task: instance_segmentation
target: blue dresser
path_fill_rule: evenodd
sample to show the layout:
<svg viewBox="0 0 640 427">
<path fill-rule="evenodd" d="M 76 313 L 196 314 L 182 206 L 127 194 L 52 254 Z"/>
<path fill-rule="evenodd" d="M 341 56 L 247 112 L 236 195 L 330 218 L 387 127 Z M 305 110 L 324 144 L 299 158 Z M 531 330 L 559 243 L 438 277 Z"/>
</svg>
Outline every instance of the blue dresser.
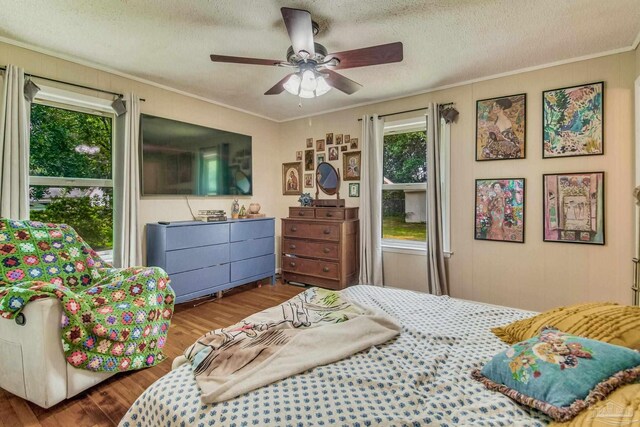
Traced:
<svg viewBox="0 0 640 427">
<path fill-rule="evenodd" d="M 168 224 L 147 224 L 147 265 L 161 267 L 170 275 L 172 286 L 176 294 L 176 302 L 179 303 L 218 292 L 243 284 L 269 277 L 273 285 L 275 278 L 275 249 L 274 245 L 275 229 L 274 217 L 216 222 L 181 221 Z"/>
</svg>

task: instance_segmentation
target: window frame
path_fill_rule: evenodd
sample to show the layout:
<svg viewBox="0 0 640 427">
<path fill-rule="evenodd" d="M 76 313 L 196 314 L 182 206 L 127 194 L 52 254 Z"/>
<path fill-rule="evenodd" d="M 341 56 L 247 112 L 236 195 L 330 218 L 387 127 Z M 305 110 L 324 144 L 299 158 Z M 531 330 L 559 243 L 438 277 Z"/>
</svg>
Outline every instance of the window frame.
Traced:
<svg viewBox="0 0 640 427">
<path fill-rule="evenodd" d="M 115 162 L 114 154 L 116 133 L 116 115 L 111 105 L 112 101 L 92 96 L 85 95 L 57 88 L 39 85 L 40 89 L 32 103 L 82 113 L 108 117 L 112 119 L 112 124 L 111 179 L 33 176 L 29 174 L 28 187 L 35 186 L 62 187 L 100 187 L 111 188 L 115 192 L 114 184 Z M 106 262 L 111 262 L 113 258 L 113 249 L 105 251 L 99 251 L 98 253 Z M 115 238 L 115 215 L 114 217 L 114 240 Z"/>
<path fill-rule="evenodd" d="M 450 229 L 450 203 L 451 199 L 450 190 L 450 140 L 451 132 L 450 125 L 441 118 L 440 161 L 442 172 L 440 179 L 440 185 L 442 193 L 443 245 L 445 257 L 449 257 L 453 254 L 451 250 Z M 413 255 L 427 255 L 427 242 L 413 241 L 381 238 L 381 245 L 383 252 L 389 252 Z M 428 113 L 417 117 L 389 122 L 385 122 L 384 129 L 384 136 L 390 134 L 426 130 Z M 427 188 L 426 183 L 414 183 L 382 184 L 382 190 L 418 190 Z"/>
</svg>

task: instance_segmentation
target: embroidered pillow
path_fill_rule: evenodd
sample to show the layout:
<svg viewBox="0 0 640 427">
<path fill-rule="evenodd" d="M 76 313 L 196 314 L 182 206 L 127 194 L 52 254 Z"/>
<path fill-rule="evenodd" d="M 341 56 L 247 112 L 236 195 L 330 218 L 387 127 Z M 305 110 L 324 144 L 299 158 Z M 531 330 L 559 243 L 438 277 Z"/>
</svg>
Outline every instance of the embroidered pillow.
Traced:
<svg viewBox="0 0 640 427">
<path fill-rule="evenodd" d="M 570 306 L 556 308 L 527 319 L 520 320 L 504 326 L 493 328 L 492 332 L 505 343 L 511 344 L 531 338 L 539 334 L 543 327 L 551 326 L 564 332 L 634 349 L 640 349 L 640 307 L 619 305 L 615 303 L 583 303 Z"/>
<path fill-rule="evenodd" d="M 640 353 L 630 349 L 564 333 L 552 328 L 545 328 L 540 335 L 518 343 L 497 355 L 480 370 L 472 371 L 473 378 L 483 383 L 488 389 L 500 392 L 520 403 L 542 411 L 557 421 L 567 421 L 576 416 L 579 412 L 603 399 L 620 385 L 632 382 L 640 377 Z"/>
</svg>

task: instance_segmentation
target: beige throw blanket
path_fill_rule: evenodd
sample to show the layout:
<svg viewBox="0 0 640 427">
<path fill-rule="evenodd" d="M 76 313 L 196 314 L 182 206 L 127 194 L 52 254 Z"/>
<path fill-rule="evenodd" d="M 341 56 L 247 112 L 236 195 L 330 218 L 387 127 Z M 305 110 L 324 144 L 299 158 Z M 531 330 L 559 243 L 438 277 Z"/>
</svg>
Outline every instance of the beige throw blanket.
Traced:
<svg viewBox="0 0 640 427">
<path fill-rule="evenodd" d="M 191 363 L 204 403 L 211 403 L 223 401 L 320 365 L 328 364 L 387 341 L 399 334 L 401 326 L 387 315 L 356 304 L 346 299 L 340 292 L 311 288 L 282 304 L 257 313 L 230 327 L 209 332 L 201 337 L 173 362 L 173 370 L 185 363 Z"/>
</svg>

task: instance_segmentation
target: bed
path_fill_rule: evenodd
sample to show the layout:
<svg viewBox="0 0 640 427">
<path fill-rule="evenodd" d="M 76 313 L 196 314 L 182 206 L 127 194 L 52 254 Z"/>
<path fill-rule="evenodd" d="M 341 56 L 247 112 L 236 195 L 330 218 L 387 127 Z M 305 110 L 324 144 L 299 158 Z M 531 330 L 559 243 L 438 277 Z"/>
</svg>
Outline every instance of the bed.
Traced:
<svg viewBox="0 0 640 427">
<path fill-rule="evenodd" d="M 519 405 L 503 395 L 489 391 L 469 376 L 472 369 L 478 368 L 507 346 L 493 335 L 490 328 L 536 314 L 531 312 L 464 301 L 444 296 L 440 297 L 409 291 L 360 285 L 344 290 L 347 297 L 361 304 L 382 310 L 402 323 L 402 334 L 391 341 L 332 364 L 321 366 L 227 401 L 215 404 L 203 404 L 190 365 L 183 365 L 155 382 L 138 398 L 121 421 L 120 426 L 273 426 L 296 425 L 312 426 L 355 425 L 540 426 L 550 423 L 548 416 Z"/>
</svg>

